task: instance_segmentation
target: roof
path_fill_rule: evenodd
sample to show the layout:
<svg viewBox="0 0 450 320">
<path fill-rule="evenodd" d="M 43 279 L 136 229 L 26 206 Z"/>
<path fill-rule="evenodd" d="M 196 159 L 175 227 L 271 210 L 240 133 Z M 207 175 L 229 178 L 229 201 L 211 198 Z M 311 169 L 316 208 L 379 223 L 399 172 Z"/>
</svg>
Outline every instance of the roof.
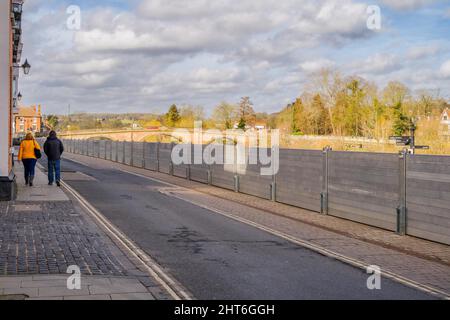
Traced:
<svg viewBox="0 0 450 320">
<path fill-rule="evenodd" d="M 20 107 L 17 116 L 20 117 L 41 117 L 40 111 L 40 107 L 39 109 L 34 106 L 30 106 L 32 107 Z"/>
</svg>

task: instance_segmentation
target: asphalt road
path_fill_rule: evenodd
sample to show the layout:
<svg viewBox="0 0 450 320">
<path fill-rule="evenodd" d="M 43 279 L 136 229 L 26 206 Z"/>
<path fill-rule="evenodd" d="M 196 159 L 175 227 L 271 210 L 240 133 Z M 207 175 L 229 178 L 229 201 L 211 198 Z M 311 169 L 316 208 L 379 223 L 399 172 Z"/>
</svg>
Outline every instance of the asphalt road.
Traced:
<svg viewBox="0 0 450 320">
<path fill-rule="evenodd" d="M 237 299 L 289 299 L 430 299 L 428 295 L 387 279 L 382 279 L 382 290 L 368 290 L 366 285 L 368 276 L 363 271 L 291 243 L 265 232 L 186 202 L 160 193 L 157 189 L 166 186 L 154 181 L 111 169 L 98 170 L 66 160 L 63 163 L 63 170 L 81 172 L 94 178 L 96 181 L 65 181 L 107 217 L 114 224 L 166 269 L 198 299 Z"/>
</svg>

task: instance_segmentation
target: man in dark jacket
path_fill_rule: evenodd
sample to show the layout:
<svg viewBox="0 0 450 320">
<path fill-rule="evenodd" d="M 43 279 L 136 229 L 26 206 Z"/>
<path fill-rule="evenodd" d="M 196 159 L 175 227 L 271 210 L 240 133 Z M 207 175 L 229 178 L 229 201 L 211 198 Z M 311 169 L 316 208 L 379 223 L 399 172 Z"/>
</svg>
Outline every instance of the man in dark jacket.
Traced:
<svg viewBox="0 0 450 320">
<path fill-rule="evenodd" d="M 48 160 L 48 175 L 49 185 L 52 186 L 55 180 L 58 187 L 60 186 L 61 176 L 60 170 L 61 164 L 61 156 L 64 151 L 64 147 L 62 142 L 58 139 L 55 131 L 51 131 L 44 145 L 44 151 L 47 156 Z"/>
</svg>

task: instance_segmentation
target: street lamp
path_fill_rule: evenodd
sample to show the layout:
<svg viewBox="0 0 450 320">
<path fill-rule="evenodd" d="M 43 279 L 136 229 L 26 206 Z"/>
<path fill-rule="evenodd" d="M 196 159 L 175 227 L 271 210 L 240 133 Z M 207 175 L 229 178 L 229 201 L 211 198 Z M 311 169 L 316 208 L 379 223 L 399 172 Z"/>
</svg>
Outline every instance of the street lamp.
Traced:
<svg viewBox="0 0 450 320">
<path fill-rule="evenodd" d="M 23 96 L 22 96 L 21 92 L 19 92 L 17 97 L 18 101 L 21 101 Z"/>
<path fill-rule="evenodd" d="M 14 66 L 14 68 L 22 68 L 24 72 L 25 75 L 28 75 L 30 73 L 31 65 L 29 63 L 27 59 L 26 59 L 25 63 L 20 66 Z"/>
<path fill-rule="evenodd" d="M 27 58 L 25 62 L 21 67 L 24 71 L 24 74 L 27 75 L 29 74 L 31 67 L 30 63 L 29 65 Z"/>
</svg>

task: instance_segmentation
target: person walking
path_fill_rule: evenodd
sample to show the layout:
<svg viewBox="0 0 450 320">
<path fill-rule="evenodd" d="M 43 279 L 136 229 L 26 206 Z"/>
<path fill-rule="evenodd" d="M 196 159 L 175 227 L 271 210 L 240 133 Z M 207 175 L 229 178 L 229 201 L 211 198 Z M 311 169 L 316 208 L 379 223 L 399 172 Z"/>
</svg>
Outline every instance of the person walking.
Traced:
<svg viewBox="0 0 450 320">
<path fill-rule="evenodd" d="M 60 187 L 61 175 L 61 157 L 64 151 L 63 143 L 59 140 L 55 131 L 51 131 L 44 145 L 44 151 L 48 159 L 48 174 L 49 186 L 53 185 L 54 181 L 56 181 L 57 186 Z"/>
<path fill-rule="evenodd" d="M 41 147 L 34 138 L 33 133 L 28 133 L 25 138 L 21 143 L 18 156 L 18 160 L 23 162 L 24 167 L 25 181 L 26 185 L 33 186 L 35 174 L 35 169 L 38 157 L 40 159 L 40 153 Z"/>
</svg>

